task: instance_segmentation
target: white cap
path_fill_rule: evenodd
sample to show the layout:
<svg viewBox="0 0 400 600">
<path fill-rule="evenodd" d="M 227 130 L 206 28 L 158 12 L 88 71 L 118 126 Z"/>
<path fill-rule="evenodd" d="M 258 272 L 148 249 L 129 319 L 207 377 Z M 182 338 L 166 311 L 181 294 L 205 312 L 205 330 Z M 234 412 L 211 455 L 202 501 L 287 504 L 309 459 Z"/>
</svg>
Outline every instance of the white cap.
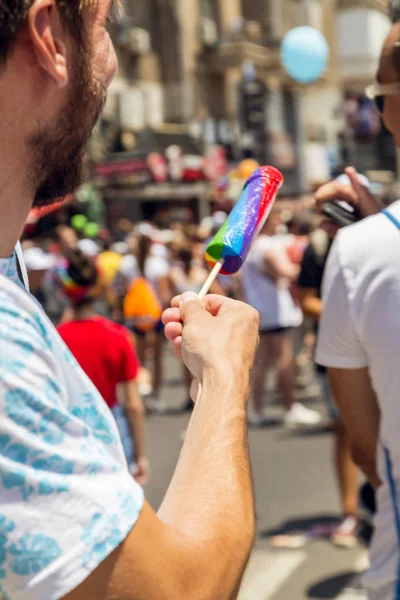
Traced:
<svg viewBox="0 0 400 600">
<path fill-rule="evenodd" d="M 94 257 L 98 255 L 99 254 L 101 249 L 100 248 L 98 244 L 94 241 L 86 238 L 81 240 L 78 243 L 78 248 L 85 254 L 90 257 Z"/>
<path fill-rule="evenodd" d="M 45 271 L 49 269 L 53 266 L 55 262 L 55 258 L 51 254 L 44 252 L 41 248 L 37 247 L 33 247 L 26 249 L 23 253 L 24 262 L 27 269 L 27 271 Z"/>
<path fill-rule="evenodd" d="M 214 220 L 212 216 L 206 216 L 201 222 L 200 227 L 205 229 L 210 230 L 212 229 L 214 224 Z"/>
<path fill-rule="evenodd" d="M 122 241 L 120 242 L 116 242 L 111 246 L 111 250 L 119 254 L 124 255 L 128 252 L 129 248 L 127 243 Z"/>
<path fill-rule="evenodd" d="M 158 243 L 153 243 L 150 250 L 150 255 L 154 257 L 167 259 L 168 257 L 168 252 L 167 248 L 163 245 Z"/>
<path fill-rule="evenodd" d="M 136 228 L 136 232 L 141 235 L 144 235 L 148 237 L 153 238 L 155 229 L 150 223 L 140 223 Z"/>
<path fill-rule="evenodd" d="M 166 229 L 168 230 L 163 230 L 159 233 L 161 234 L 160 236 L 162 243 L 167 244 L 172 242 L 174 238 L 174 232 L 171 230 L 170 230 Z"/>
<path fill-rule="evenodd" d="M 216 211 L 213 216 L 213 226 L 215 227 L 219 227 L 223 225 L 227 218 L 227 213 L 223 211 Z"/>
</svg>

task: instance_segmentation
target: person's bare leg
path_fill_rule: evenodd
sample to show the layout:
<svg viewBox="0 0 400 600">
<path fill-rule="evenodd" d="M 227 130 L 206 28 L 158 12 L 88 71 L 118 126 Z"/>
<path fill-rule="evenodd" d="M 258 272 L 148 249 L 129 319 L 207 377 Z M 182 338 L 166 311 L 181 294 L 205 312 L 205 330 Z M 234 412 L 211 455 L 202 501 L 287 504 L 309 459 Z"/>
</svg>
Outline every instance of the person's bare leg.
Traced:
<svg viewBox="0 0 400 600">
<path fill-rule="evenodd" d="M 144 367 L 146 363 L 146 347 L 147 349 L 146 336 L 144 335 L 137 335 L 135 339 L 137 352 L 141 365 Z"/>
<path fill-rule="evenodd" d="M 251 394 L 252 400 L 252 408 L 256 414 L 262 414 L 264 407 L 263 399 L 265 376 L 268 366 L 268 348 L 269 350 L 268 339 L 269 335 L 261 335 L 259 344 L 256 355 L 252 376 Z"/>
<path fill-rule="evenodd" d="M 350 548 L 357 543 L 356 539 L 358 523 L 357 514 L 359 472 L 352 459 L 350 449 L 349 439 L 343 424 L 340 420 L 336 420 L 333 427 L 334 433 L 334 457 L 336 476 L 339 488 L 340 496 L 343 509 L 344 517 L 335 528 L 331 535 L 331 541 L 336 545 L 341 547 Z"/>
<path fill-rule="evenodd" d="M 164 333 L 157 333 L 153 339 L 154 346 L 153 348 L 154 352 L 153 363 L 154 368 L 153 373 L 153 384 L 154 394 L 157 399 L 161 389 L 163 374 L 163 370 L 162 357 L 164 342 Z"/>
<path fill-rule="evenodd" d="M 359 470 L 352 460 L 349 438 L 344 426 L 342 422 L 339 420 L 334 423 L 333 429 L 334 431 L 334 459 L 341 500 L 345 516 L 353 516 L 357 515 L 358 499 Z"/>
<path fill-rule="evenodd" d="M 271 340 L 272 350 L 276 359 L 275 363 L 277 374 L 278 389 L 283 399 L 286 409 L 290 410 L 295 400 L 293 393 L 294 391 L 295 378 L 294 355 L 294 343 L 292 330 L 278 334 L 272 334 L 268 336 Z"/>
</svg>

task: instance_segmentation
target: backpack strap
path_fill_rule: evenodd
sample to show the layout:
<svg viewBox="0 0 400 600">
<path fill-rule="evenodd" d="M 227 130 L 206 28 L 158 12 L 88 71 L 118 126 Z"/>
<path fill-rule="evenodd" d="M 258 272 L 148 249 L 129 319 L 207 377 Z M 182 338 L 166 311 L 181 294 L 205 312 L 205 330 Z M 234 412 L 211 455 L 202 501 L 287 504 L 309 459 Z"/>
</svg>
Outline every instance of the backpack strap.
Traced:
<svg viewBox="0 0 400 600">
<path fill-rule="evenodd" d="M 390 213 L 388 209 L 384 209 L 382 212 L 396 227 L 396 228 L 400 230 L 400 222 L 394 215 Z"/>
</svg>

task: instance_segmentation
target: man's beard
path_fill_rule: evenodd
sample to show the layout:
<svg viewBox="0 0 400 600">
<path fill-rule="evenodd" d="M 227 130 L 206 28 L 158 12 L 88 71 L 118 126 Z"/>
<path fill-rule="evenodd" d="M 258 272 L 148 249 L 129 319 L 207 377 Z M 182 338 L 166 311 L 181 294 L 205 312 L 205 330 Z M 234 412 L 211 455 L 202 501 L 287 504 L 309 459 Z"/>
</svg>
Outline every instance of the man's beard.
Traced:
<svg viewBox="0 0 400 600">
<path fill-rule="evenodd" d="M 31 167 L 30 180 L 32 184 L 34 196 L 33 207 L 41 207 L 57 203 L 67 195 L 74 192 L 83 181 L 84 173 L 84 160 L 86 148 L 92 131 L 101 113 L 105 99 L 105 93 L 93 80 L 89 65 L 88 54 L 81 51 L 77 56 L 76 68 L 71 81 L 71 91 L 70 96 L 62 111 L 53 124 L 47 125 L 37 132 L 29 141 L 29 147 L 31 159 Z"/>
</svg>

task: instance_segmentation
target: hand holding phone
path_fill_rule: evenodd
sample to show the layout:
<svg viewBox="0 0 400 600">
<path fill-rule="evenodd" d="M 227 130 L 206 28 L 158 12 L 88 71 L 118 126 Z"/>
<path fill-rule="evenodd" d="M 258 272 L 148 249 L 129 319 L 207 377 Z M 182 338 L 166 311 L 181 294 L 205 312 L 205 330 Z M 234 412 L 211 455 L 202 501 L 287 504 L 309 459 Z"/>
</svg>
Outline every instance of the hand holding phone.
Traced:
<svg viewBox="0 0 400 600">
<path fill-rule="evenodd" d="M 322 204 L 320 209 L 323 215 L 340 227 L 345 227 L 355 223 L 364 218 L 357 205 L 338 198 L 327 201 Z M 355 177 L 357 182 L 358 187 L 363 189 L 370 195 L 369 189 L 370 185 L 369 181 L 365 176 L 355 173 Z M 343 186 L 355 186 L 348 174 L 343 174 L 334 181 Z"/>
<path fill-rule="evenodd" d="M 329 201 L 323 204 L 321 208 L 322 214 L 337 225 L 343 227 L 353 224 L 361 220 L 362 216 L 357 208 L 342 200 L 336 200 L 332 201 Z"/>
</svg>

